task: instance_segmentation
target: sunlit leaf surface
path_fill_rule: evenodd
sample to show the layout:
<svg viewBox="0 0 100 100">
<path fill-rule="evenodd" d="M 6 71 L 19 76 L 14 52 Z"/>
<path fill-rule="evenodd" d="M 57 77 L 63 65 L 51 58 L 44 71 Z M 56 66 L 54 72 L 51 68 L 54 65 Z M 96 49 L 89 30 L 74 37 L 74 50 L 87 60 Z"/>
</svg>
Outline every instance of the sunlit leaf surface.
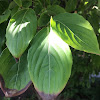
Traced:
<svg viewBox="0 0 100 100">
<path fill-rule="evenodd" d="M 24 51 L 25 51 L 32 39 L 36 31 L 37 23 L 37 21 L 35 13 L 32 9 L 24 9 L 19 11 L 10 19 L 6 32 L 6 41 L 7 39 L 6 43 L 8 48 L 12 54 L 12 55 L 16 57 L 20 57 Z"/>
<path fill-rule="evenodd" d="M 100 52 L 98 42 L 95 34 L 92 27 L 88 21 L 83 18 L 83 17 L 79 15 L 74 13 L 74 14 L 67 13 L 63 13 L 61 14 L 60 14 L 54 17 L 54 21 L 52 18 L 51 21 L 51 26 L 54 31 L 67 43 L 74 48 L 79 50 L 84 51 L 89 53 L 100 54 Z"/>
<path fill-rule="evenodd" d="M 29 50 L 28 55 L 28 67 L 30 76 L 33 83 L 36 89 L 43 98 L 49 97 L 53 98 L 54 94 L 55 96 L 57 95 L 62 91 L 66 84 L 69 78 L 71 73 L 72 61 L 72 57 L 70 49 L 67 43 L 66 43 L 58 36 L 56 34 L 52 29 L 53 28 L 44 28 L 35 36 L 33 41 L 32 46 Z M 44 97 L 43 95 L 44 93 Z"/>
</svg>

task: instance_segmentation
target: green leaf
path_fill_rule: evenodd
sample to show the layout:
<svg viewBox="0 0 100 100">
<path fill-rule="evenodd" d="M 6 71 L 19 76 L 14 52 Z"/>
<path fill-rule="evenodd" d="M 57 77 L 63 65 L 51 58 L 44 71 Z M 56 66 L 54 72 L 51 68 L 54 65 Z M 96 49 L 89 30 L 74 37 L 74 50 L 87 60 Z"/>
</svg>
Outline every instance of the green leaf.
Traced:
<svg viewBox="0 0 100 100">
<path fill-rule="evenodd" d="M 8 5 L 8 0 L 7 1 L 3 0 L 0 0 L 0 15 L 7 9 L 9 4 Z"/>
<path fill-rule="evenodd" d="M 75 10 L 77 5 L 77 0 L 68 0 L 68 2 L 66 2 L 66 6 L 65 9 L 67 12 L 71 12 Z"/>
<path fill-rule="evenodd" d="M 47 10 L 48 14 L 53 16 L 54 15 L 60 14 L 61 13 L 65 13 L 66 12 L 65 9 L 58 5 L 49 5 L 47 8 Z"/>
<path fill-rule="evenodd" d="M 63 8 L 58 5 L 49 5 L 45 11 L 46 12 L 43 12 L 40 16 L 40 18 L 38 20 L 38 26 L 40 27 L 45 26 L 49 23 L 50 17 L 61 13 L 65 13 L 67 11 L 63 10 L 65 9 Z"/>
<path fill-rule="evenodd" d="M 49 31 L 49 28 L 45 28 L 38 32 L 38 33 L 34 38 L 32 45 L 28 52 L 28 67 L 30 76 L 33 83 L 36 89 L 43 99 L 44 97 L 45 99 L 46 100 L 50 100 L 46 98 L 52 98 L 58 95 L 64 88 L 69 78 L 71 73 L 72 61 L 72 57 L 70 49 L 67 43 L 66 43 L 60 38 L 56 34 L 52 29 L 52 27 Z"/>
<path fill-rule="evenodd" d="M 10 53 L 8 49 L 6 48 L 2 53 L 0 56 L 0 73 L 2 76 L 5 82 L 5 87 L 11 89 L 21 90 L 22 89 L 27 85 L 30 80 L 31 82 L 30 77 L 28 72 L 27 61 L 27 53 L 23 53 L 25 54 L 20 58 L 18 63 L 16 63 L 14 58 L 13 57 Z"/>
<path fill-rule="evenodd" d="M 38 14 L 39 14 L 43 8 L 43 6 L 42 4 L 39 0 L 35 0 L 34 5 L 34 9 L 37 15 Z"/>
<path fill-rule="evenodd" d="M 100 10 L 100 0 L 98 0 L 98 7 Z"/>
<path fill-rule="evenodd" d="M 32 0 L 22 0 L 22 6 L 26 8 L 30 7 L 32 4 Z"/>
<path fill-rule="evenodd" d="M 20 7 L 16 6 L 12 9 L 11 13 L 11 17 L 20 9 L 18 8 Z"/>
<path fill-rule="evenodd" d="M 10 10 L 11 8 L 11 10 L 15 8 L 16 6 L 20 7 L 13 1 L 11 3 L 10 1 L 9 8 Z"/>
<path fill-rule="evenodd" d="M 10 20 L 6 31 L 6 41 L 7 39 L 6 43 L 8 48 L 14 57 L 20 57 L 24 51 L 25 51 L 32 39 L 36 31 L 37 23 L 37 19 L 35 13 L 32 9 L 24 9 L 22 10 L 21 10 L 14 14 Z"/>
<path fill-rule="evenodd" d="M 50 17 L 47 12 L 43 12 L 38 20 L 38 25 L 39 27 L 46 26 L 48 23 L 50 19 Z"/>
<path fill-rule="evenodd" d="M 22 7 L 22 1 L 20 0 L 14 0 L 15 3 L 20 7 Z"/>
<path fill-rule="evenodd" d="M 11 11 L 9 9 L 7 10 L 1 15 L 0 16 L 0 24 L 7 20 L 8 20 L 8 18 L 10 15 Z"/>
<path fill-rule="evenodd" d="M 91 14 L 88 18 L 89 21 L 93 28 L 95 33 L 97 34 L 99 31 L 99 16 L 97 14 L 97 10 L 95 9 L 94 8 L 91 12 Z"/>
<path fill-rule="evenodd" d="M 11 11 L 11 17 L 21 8 L 13 1 L 9 4 L 9 8 Z"/>
<path fill-rule="evenodd" d="M 51 21 L 51 26 L 54 31 L 57 32 L 58 35 L 67 43 L 74 48 L 78 50 L 84 51 L 89 53 L 100 54 L 99 46 L 97 40 L 97 39 L 92 27 L 91 27 L 90 23 L 81 16 L 77 14 L 63 13 L 64 14 L 60 14 L 54 17 L 54 21 L 52 18 Z"/>
</svg>

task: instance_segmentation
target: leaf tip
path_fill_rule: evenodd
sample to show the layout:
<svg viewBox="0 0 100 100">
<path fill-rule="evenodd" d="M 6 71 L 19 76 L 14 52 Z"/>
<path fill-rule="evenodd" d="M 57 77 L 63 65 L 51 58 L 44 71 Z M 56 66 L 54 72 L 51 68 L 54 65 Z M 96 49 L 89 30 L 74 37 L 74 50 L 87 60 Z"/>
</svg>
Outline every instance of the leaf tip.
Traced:
<svg viewBox="0 0 100 100">
<path fill-rule="evenodd" d="M 50 26 L 53 20 L 52 16 L 51 15 L 50 22 Z"/>
</svg>

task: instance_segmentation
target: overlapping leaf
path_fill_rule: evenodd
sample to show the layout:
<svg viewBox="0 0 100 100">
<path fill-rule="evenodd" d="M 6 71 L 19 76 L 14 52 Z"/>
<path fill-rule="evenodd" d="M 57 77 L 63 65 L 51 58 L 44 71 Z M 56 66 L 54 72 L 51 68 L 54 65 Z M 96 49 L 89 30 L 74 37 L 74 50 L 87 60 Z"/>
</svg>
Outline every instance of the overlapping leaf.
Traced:
<svg viewBox="0 0 100 100">
<path fill-rule="evenodd" d="M 89 53 L 100 54 L 99 46 L 97 40 L 97 39 L 92 27 L 91 27 L 90 23 L 81 16 L 77 14 L 63 13 L 61 14 L 60 14 L 54 17 L 54 21 L 52 18 L 51 22 L 51 26 L 54 31 L 56 31 L 57 34 L 66 42 L 71 46 L 76 49 L 84 51 Z"/>
<path fill-rule="evenodd" d="M 0 15 L 7 9 L 9 5 L 8 0 L 0 0 Z"/>
<path fill-rule="evenodd" d="M 46 99 L 44 100 L 48 100 L 55 97 L 62 91 L 66 84 L 70 76 L 71 72 L 72 61 L 72 57 L 70 49 L 67 43 L 66 43 L 60 38 L 56 34 L 52 29 L 52 27 L 49 31 L 49 28 L 44 28 L 36 35 L 33 41 L 32 46 L 29 50 L 28 55 L 28 66 L 31 79 L 33 82 L 36 89 L 43 99 L 44 98 Z"/>
<path fill-rule="evenodd" d="M 8 50 L 7 47 L 0 56 L 0 80 L 1 88 L 5 94 L 5 96 L 9 97 L 13 96 L 17 96 L 19 94 L 25 92 L 25 91 L 28 87 L 30 83 L 31 79 L 30 81 L 30 78 L 27 67 L 27 53 L 24 54 L 20 59 L 18 63 L 15 62 L 15 60 Z M 10 89 L 5 89 L 8 88 Z M 21 90 L 20 92 L 18 91 Z"/>
<path fill-rule="evenodd" d="M 67 2 L 66 0 L 66 5 L 65 9 L 68 13 L 69 12 L 75 11 L 75 10 L 77 6 L 78 1 L 76 0 L 68 0 Z"/>
<path fill-rule="evenodd" d="M 7 20 L 10 15 L 11 11 L 9 9 L 7 10 L 1 15 L 0 16 L 0 24 Z"/>
<path fill-rule="evenodd" d="M 23 9 L 19 11 L 11 18 L 6 31 L 6 41 L 7 39 L 6 43 L 8 48 L 12 54 L 12 55 L 16 57 L 20 57 L 24 51 L 25 51 L 33 37 L 36 31 L 37 23 L 36 15 L 35 14 L 34 10 L 30 9 Z"/>
<path fill-rule="evenodd" d="M 15 3 L 20 7 L 22 7 L 22 1 L 20 0 L 14 0 Z"/>
<path fill-rule="evenodd" d="M 58 5 L 51 5 L 47 6 L 46 12 L 45 10 L 42 14 L 41 14 L 39 19 L 38 20 L 38 25 L 39 27 L 46 26 L 50 20 L 50 17 L 61 13 L 65 13 L 66 12 L 64 8 L 63 8 Z"/>
<path fill-rule="evenodd" d="M 32 0 L 22 0 L 22 6 L 26 8 L 30 7 L 32 4 Z"/>
</svg>

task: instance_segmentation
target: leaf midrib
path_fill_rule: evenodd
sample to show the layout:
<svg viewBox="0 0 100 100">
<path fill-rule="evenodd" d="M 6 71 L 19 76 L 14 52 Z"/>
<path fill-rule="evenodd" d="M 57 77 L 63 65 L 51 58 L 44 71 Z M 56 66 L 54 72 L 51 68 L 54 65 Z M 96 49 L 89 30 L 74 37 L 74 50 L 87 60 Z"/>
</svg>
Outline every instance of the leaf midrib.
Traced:
<svg viewBox="0 0 100 100">
<path fill-rule="evenodd" d="M 48 36 L 49 34 L 48 39 L 48 52 L 49 64 L 49 90 L 48 88 L 49 91 L 48 92 L 50 93 L 50 42 L 49 44 L 50 38 L 50 31 L 49 33 Z"/>
</svg>

